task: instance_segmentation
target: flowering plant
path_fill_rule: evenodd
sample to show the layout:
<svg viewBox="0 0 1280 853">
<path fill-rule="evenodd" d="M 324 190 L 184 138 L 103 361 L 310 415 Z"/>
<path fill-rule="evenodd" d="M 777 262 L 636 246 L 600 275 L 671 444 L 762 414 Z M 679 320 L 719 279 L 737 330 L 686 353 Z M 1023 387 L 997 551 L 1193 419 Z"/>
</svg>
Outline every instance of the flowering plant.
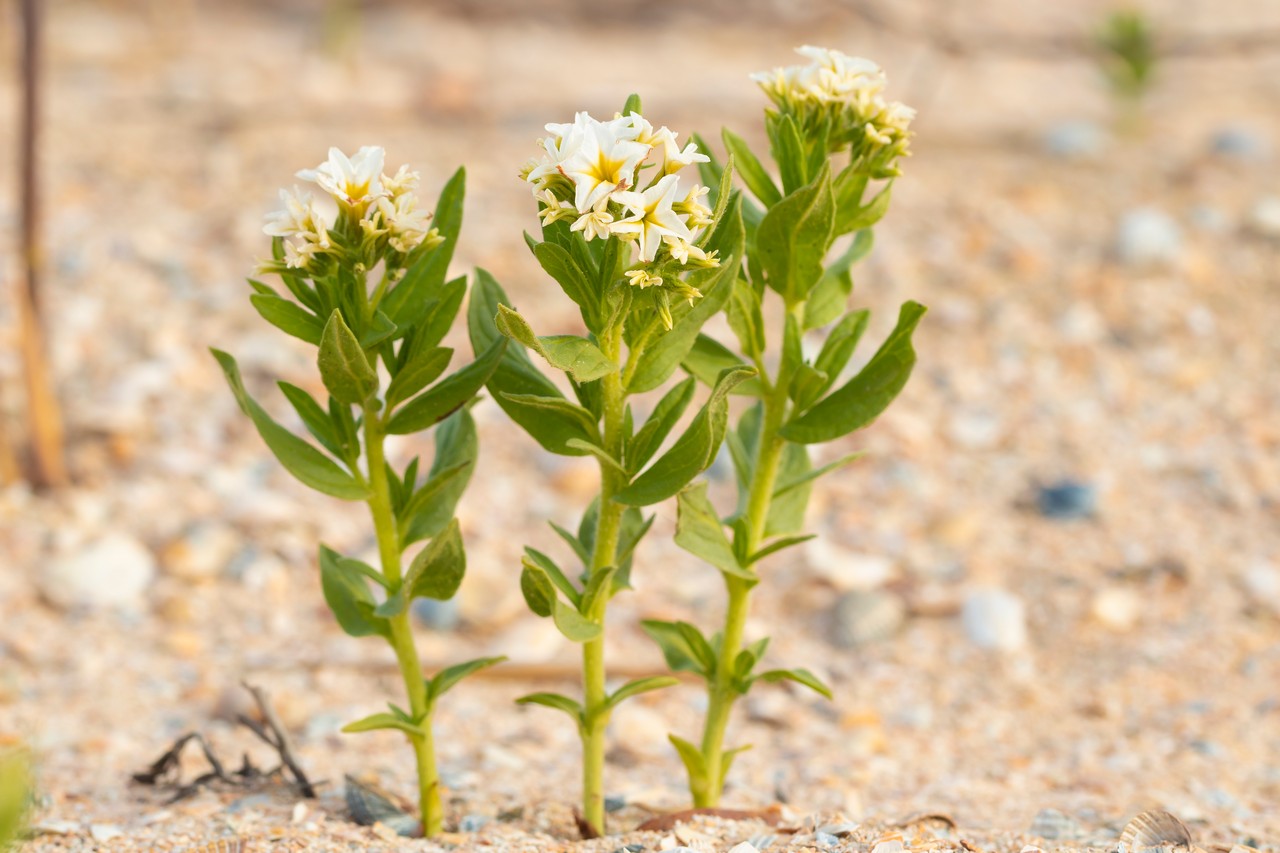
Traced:
<svg viewBox="0 0 1280 853">
<path fill-rule="evenodd" d="M 381 636 L 394 649 L 406 687 L 408 710 L 389 703 L 389 709 L 348 725 L 343 731 L 398 730 L 411 742 L 416 755 L 424 835 L 434 835 L 443 824 L 430 718 L 437 700 L 465 676 L 502 660 L 490 657 L 452 666 L 425 680 L 410 630 L 409 605 L 413 598 L 451 599 L 462 581 L 467 560 L 454 510 L 471 475 L 477 454 L 476 432 L 467 408 L 504 357 L 505 339 L 496 340 L 472 363 L 444 377 L 454 350 L 439 345 L 459 312 L 466 289 L 466 279 L 445 276 L 461 226 L 465 173 L 461 169 L 444 185 L 433 215 L 420 208 L 416 192 L 419 176 L 403 167 L 392 176 L 383 174 L 384 149 L 364 146 L 350 159 L 335 148 L 318 168 L 298 172 L 298 178 L 317 184 L 337 205 L 336 219 L 327 219 L 307 192 L 282 190 L 283 209 L 270 215 L 264 231 L 273 237 L 273 258 L 260 264 L 260 272 L 279 276 L 288 295 L 253 278 L 251 302 L 263 318 L 283 331 L 316 347 L 319 377 L 328 396 L 325 406 L 302 387 L 281 381 L 280 388 L 316 445 L 276 422 L 248 393 L 233 356 L 214 349 L 239 405 L 283 466 L 303 483 L 327 495 L 368 504 L 379 548 L 379 569 L 320 545 L 319 560 L 322 591 L 340 626 L 351 636 Z M 435 458 L 423 477 L 417 457 L 398 472 L 386 458 L 385 437 L 419 432 L 435 426 Z M 404 567 L 404 551 L 425 539 L 427 543 Z"/>
<path fill-rule="evenodd" d="M 733 756 L 746 747 L 724 750 L 726 728 L 733 704 L 757 682 L 795 681 L 830 698 L 830 690 L 806 668 L 757 671 L 770 639 L 744 640 L 750 592 L 760 581 L 759 566 L 770 556 L 813 537 L 802 533 L 811 486 L 817 478 L 842 467 L 861 454 L 850 454 L 814 468 L 806 446 L 832 441 L 871 424 L 906 384 L 916 359 L 911 337 L 926 308 L 912 301 L 903 305 L 895 328 L 876 353 L 852 377 L 838 384 L 869 321 L 866 309 L 846 310 L 852 290 L 851 266 L 871 250 L 871 228 L 886 212 L 899 160 L 908 154 L 912 109 L 883 99 L 884 73 L 873 63 L 821 48 L 800 48 L 813 62 L 754 76 L 775 106 L 766 112 L 766 128 L 780 186 L 742 138 L 725 129 L 722 138 L 737 173 L 757 201 L 741 200 L 745 234 L 745 263 L 735 265 L 725 306 L 737 350 L 700 334 L 683 361 L 687 372 L 713 385 L 725 372 L 753 367 L 756 375 L 733 390 L 753 400 L 726 435 L 738 487 L 737 510 L 723 518 L 709 500 L 705 481 L 679 492 L 676 543 L 722 571 L 729 599 L 723 628 L 709 638 L 689 622 L 645 621 L 672 670 L 694 672 L 706 681 L 709 702 L 700 745 L 670 735 L 685 765 L 695 806 L 717 806 Z M 731 171 L 710 160 L 702 164 L 703 180 L 724 197 Z M 775 304 L 780 311 L 781 341 L 770 344 L 765 317 Z M 801 341 L 806 334 L 823 338 L 815 358 L 807 359 Z M 836 242 L 849 236 L 845 250 L 829 263 L 827 257 Z M 888 181 L 869 199 L 865 198 L 871 181 Z"/>
<path fill-rule="evenodd" d="M 519 701 L 558 709 L 572 716 L 583 743 L 583 819 L 598 832 L 604 825 L 603 786 L 604 734 L 612 709 L 628 697 L 675 683 L 667 676 L 639 679 L 607 691 L 603 643 L 607 606 L 613 596 L 629 587 L 633 551 L 654 520 L 640 510 L 674 496 L 713 461 L 728 426 L 728 393 L 756 371 L 738 364 L 714 376 L 707 399 L 667 451 L 658 453 L 696 397 L 696 381 L 690 377 L 670 388 L 641 419 L 628 400 L 664 385 L 694 348 L 702 325 L 725 305 L 733 288 L 745 241 L 740 200 L 726 179 L 709 207 L 706 187 L 686 184 L 686 167 L 710 159 L 691 143 L 681 148 L 673 131 L 652 127 L 633 95 L 620 114 L 605 122 L 580 112 L 571 123 L 548 125 L 537 156 L 520 172 L 538 202 L 542 239 L 525 237 L 538 262 L 578 307 L 587 335 L 538 336 L 512 306 L 496 280 L 478 270 L 469 310 L 469 326 L 475 351 L 487 351 L 505 336 L 513 341 L 487 384 L 499 405 L 546 450 L 561 455 L 594 457 L 599 463 L 601 489 L 574 532 L 552 525 L 582 564 L 581 573 L 566 572 L 550 555 L 526 548 L 520 584 L 530 610 L 553 620 L 560 631 L 583 649 L 583 694 L 581 700 L 553 693 L 535 693 Z M 528 350 L 566 376 L 577 400 L 569 400 L 529 357 Z"/>
</svg>

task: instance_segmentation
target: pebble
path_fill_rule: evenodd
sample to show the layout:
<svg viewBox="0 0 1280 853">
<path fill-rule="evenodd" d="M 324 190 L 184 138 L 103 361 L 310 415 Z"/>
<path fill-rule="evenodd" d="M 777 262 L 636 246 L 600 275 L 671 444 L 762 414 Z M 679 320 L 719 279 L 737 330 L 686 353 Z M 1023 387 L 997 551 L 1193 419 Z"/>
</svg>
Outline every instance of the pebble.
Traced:
<svg viewBox="0 0 1280 853">
<path fill-rule="evenodd" d="M 411 608 L 415 621 L 422 626 L 430 630 L 446 632 L 455 629 L 460 621 L 459 606 L 456 598 L 443 601 L 425 598 L 420 598 L 413 601 Z"/>
<path fill-rule="evenodd" d="M 994 448 L 1003 437 L 1004 431 L 1001 419 L 995 412 L 982 410 L 962 410 L 951 417 L 948 426 L 948 434 L 953 444 L 961 448 L 973 450 L 984 450 Z"/>
<path fill-rule="evenodd" d="M 1098 592 L 1094 595 L 1091 605 L 1091 613 L 1094 619 L 1105 628 L 1120 633 L 1130 631 L 1136 624 L 1141 614 L 1143 602 L 1135 590 L 1125 587 L 1109 587 Z"/>
<path fill-rule="evenodd" d="M 478 814 L 466 814 L 460 819 L 458 827 L 460 832 L 472 833 L 477 832 L 486 825 L 491 822 L 491 818 L 486 815 Z"/>
<path fill-rule="evenodd" d="M 962 607 L 962 622 L 967 636 L 972 643 L 980 648 L 1003 652 L 1013 652 L 1023 649 L 1027 644 L 1028 636 L 1025 605 L 1019 597 L 1003 589 L 991 587 L 981 587 L 969 590 Z"/>
<path fill-rule="evenodd" d="M 1280 196 L 1264 196 L 1256 201 L 1250 210 L 1248 218 L 1249 227 L 1256 233 L 1262 236 L 1270 238 L 1280 238 Z"/>
<path fill-rule="evenodd" d="M 1059 520 L 1083 519 L 1093 517 L 1097 510 L 1097 498 L 1096 489 L 1089 484 L 1069 479 L 1038 487 L 1036 497 L 1036 505 L 1039 512 L 1043 517 Z"/>
<path fill-rule="evenodd" d="M 736 845 L 729 849 L 728 853 L 760 853 L 757 847 L 749 842 L 745 841 Z"/>
<path fill-rule="evenodd" d="M 1254 603 L 1271 611 L 1280 617 L 1280 570 L 1275 565 L 1265 561 L 1257 561 L 1244 572 L 1242 580 L 1245 588 Z"/>
<path fill-rule="evenodd" d="M 808 564 L 814 574 L 827 582 L 838 591 L 869 590 L 882 586 L 896 574 L 896 567 L 893 560 L 885 556 L 852 552 L 832 543 L 827 537 L 820 536 L 805 543 L 805 553 Z"/>
<path fill-rule="evenodd" d="M 905 603 L 897 594 L 883 590 L 854 590 L 844 594 L 836 603 L 833 616 L 833 643 L 842 648 L 857 648 L 888 639 L 897 634 L 906 620 L 907 613 Z"/>
<path fill-rule="evenodd" d="M 200 522 L 190 528 L 179 538 L 167 544 L 160 554 L 161 565 L 168 574 L 195 583 L 208 582 L 222 575 L 240 549 L 242 537 L 230 526 L 216 523 Z"/>
<path fill-rule="evenodd" d="M 1047 808 L 1040 811 L 1036 814 L 1028 831 L 1030 835 L 1052 841 L 1068 841 L 1082 838 L 1086 834 L 1083 826 L 1077 819 L 1058 810 Z"/>
<path fill-rule="evenodd" d="M 1044 147 L 1049 154 L 1066 159 L 1084 159 L 1093 157 L 1101 153 L 1106 143 L 1106 135 L 1102 128 L 1095 123 L 1079 120 L 1063 122 L 1053 126 L 1044 136 Z"/>
<path fill-rule="evenodd" d="M 118 826 L 110 824 L 91 824 L 89 830 L 91 836 L 96 842 L 104 843 L 118 837 L 124 834 L 123 830 Z"/>
<path fill-rule="evenodd" d="M 123 533 L 110 533 L 89 543 L 73 553 L 54 559 L 40 576 L 40 591 L 49 602 L 62 609 L 81 607 L 100 608 L 141 609 L 147 590 L 156 574 L 156 562 L 151 552 L 135 538 Z"/>
<path fill-rule="evenodd" d="M 1265 157 L 1268 147 L 1265 140 L 1257 134 L 1245 128 L 1239 127 L 1228 127 L 1218 130 L 1211 139 L 1211 148 L 1213 153 L 1226 157 L 1242 159 L 1259 159 Z"/>
<path fill-rule="evenodd" d="M 1156 208 L 1146 207 L 1132 210 L 1123 215 L 1118 228 L 1116 247 L 1117 254 L 1124 263 L 1135 266 L 1172 263 L 1180 258 L 1184 248 L 1181 230 L 1176 222 L 1166 213 Z"/>
</svg>

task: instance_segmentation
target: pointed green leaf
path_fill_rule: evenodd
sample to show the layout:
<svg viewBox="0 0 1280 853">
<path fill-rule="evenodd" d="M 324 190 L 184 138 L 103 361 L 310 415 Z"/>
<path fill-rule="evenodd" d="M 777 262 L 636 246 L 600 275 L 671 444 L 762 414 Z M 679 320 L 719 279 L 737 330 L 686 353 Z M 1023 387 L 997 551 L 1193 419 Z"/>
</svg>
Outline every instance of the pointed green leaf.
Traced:
<svg viewBox="0 0 1280 853">
<path fill-rule="evenodd" d="M 810 292 L 804 311 L 804 329 L 808 330 L 824 326 L 840 317 L 845 310 L 853 288 L 853 283 L 850 271 L 852 265 L 867 255 L 873 246 L 873 233 L 870 229 L 857 232 L 846 251 L 824 271 L 823 276 Z"/>
<path fill-rule="evenodd" d="M 429 700 L 433 702 L 448 691 L 463 679 L 483 669 L 497 665 L 507 660 L 507 656 L 498 656 L 481 658 L 454 665 L 440 671 L 433 677 L 427 681 L 428 694 Z"/>
<path fill-rule="evenodd" d="M 694 345 L 682 363 L 683 368 L 700 381 L 709 386 L 713 385 L 723 369 L 747 365 L 738 356 L 722 344 L 705 334 L 698 334 Z M 733 389 L 733 393 L 743 395 L 759 397 L 763 395 L 764 389 L 758 378 L 754 377 L 743 382 Z"/>
<path fill-rule="evenodd" d="M 907 302 L 902 307 L 896 327 L 877 352 L 858 374 L 799 418 L 788 422 L 780 432 L 788 440 L 808 444 L 830 441 L 869 425 L 883 412 L 906 384 L 916 360 L 916 355 L 912 345 L 911 336 L 927 309 L 915 302 Z"/>
<path fill-rule="evenodd" d="M 464 168 L 459 168 L 441 190 L 431 222 L 444 240 L 439 245 L 416 255 L 402 278 L 388 293 L 379 307 L 401 328 L 416 326 L 431 307 L 445 281 L 448 266 L 456 248 L 462 224 L 466 174 Z"/>
<path fill-rule="evenodd" d="M 423 430 L 441 421 L 466 404 L 485 384 L 493 374 L 502 358 L 506 347 L 506 340 L 499 338 L 471 364 L 453 373 L 405 405 L 392 415 L 386 426 L 388 434 L 409 434 Z"/>
<path fill-rule="evenodd" d="M 574 643 L 584 643 L 597 639 L 602 633 L 602 625 L 582 615 L 574 606 L 567 604 L 557 597 L 554 602 L 552 616 L 556 626 L 565 637 Z"/>
<path fill-rule="evenodd" d="M 822 695 L 828 699 L 834 698 L 830 688 L 808 670 L 803 668 L 779 669 L 767 671 L 760 674 L 753 679 L 773 683 L 784 681 L 791 681 L 802 685 Z"/>
<path fill-rule="evenodd" d="M 571 548 L 584 566 L 591 562 L 591 557 L 578 538 L 564 528 L 552 521 L 547 522 L 553 529 Z"/>
<path fill-rule="evenodd" d="M 663 396 L 641 428 L 626 446 L 627 466 L 631 474 L 641 469 L 654 455 L 693 399 L 697 383 L 693 377 L 689 377 L 674 386 Z"/>
<path fill-rule="evenodd" d="M 626 477 L 628 473 L 621 463 L 608 453 L 605 449 L 594 443 L 576 438 L 571 438 L 566 442 L 566 446 L 572 449 L 583 451 L 595 457 L 601 462 L 612 468 Z"/>
<path fill-rule="evenodd" d="M 865 309 L 848 313 L 832 328 L 814 364 L 815 368 L 825 374 L 826 380 L 819 392 L 824 394 L 838 379 L 851 357 L 867 326 L 869 314 Z"/>
<path fill-rule="evenodd" d="M 416 394 L 438 378 L 448 366 L 454 352 L 452 348 L 434 347 L 420 352 L 393 377 L 386 391 L 386 403 L 389 408 L 393 408 Z"/>
<path fill-rule="evenodd" d="M 840 209 L 835 224 L 835 234 L 839 235 L 862 229 L 866 229 L 876 224 L 887 212 L 891 198 L 892 180 L 867 204 L 852 210 Z"/>
<path fill-rule="evenodd" d="M 553 242 L 548 241 L 534 245 L 533 252 L 542 267 L 561 287 L 564 291 L 580 308 L 583 319 L 588 329 L 599 332 L 601 311 L 600 302 L 601 291 L 594 287 L 589 276 L 565 248 Z"/>
<path fill-rule="evenodd" d="M 716 666 L 716 653 L 710 644 L 696 627 L 683 621 L 673 622 L 658 620 L 643 620 L 641 624 L 643 629 L 659 646 L 669 667 L 674 671 L 686 671 L 698 673 L 708 679 L 713 678 Z"/>
<path fill-rule="evenodd" d="M 771 499 L 766 523 L 765 536 L 791 534 L 803 528 L 811 490 L 811 479 L 806 478 L 813 468 L 807 450 L 804 446 L 788 442 L 784 446 L 777 479 L 784 484 L 796 483 L 794 487 Z"/>
<path fill-rule="evenodd" d="M 242 411 L 250 417 L 267 446 L 288 471 L 305 484 L 326 494 L 346 500 L 363 500 L 369 495 L 367 488 L 320 451 L 275 422 L 246 392 L 235 359 L 227 353 L 214 349 L 212 353 L 219 363 Z"/>
<path fill-rule="evenodd" d="M 579 382 L 587 382 L 617 371 L 617 365 L 609 359 L 590 340 L 570 335 L 537 337 L 525 320 L 515 310 L 500 304 L 495 322 L 499 331 L 542 356 L 551 366 L 569 373 Z"/>
<path fill-rule="evenodd" d="M 368 564 L 360 560 L 344 556 L 340 556 L 337 561 L 338 567 L 343 571 L 361 575 L 373 581 L 385 589 L 388 585 L 387 579 L 378 571 Z"/>
<path fill-rule="evenodd" d="M 343 726 L 341 731 L 345 733 L 358 733 L 384 729 L 399 730 L 412 737 L 421 738 L 426 736 L 424 729 L 392 714 L 383 712 L 371 715 L 362 719 Z"/>
<path fill-rule="evenodd" d="M 522 562 L 542 571 L 553 585 L 557 589 L 577 608 L 581 602 L 581 594 L 557 564 L 547 555 L 535 549 L 526 547 Z"/>
<path fill-rule="evenodd" d="M 669 734 L 668 738 L 680 756 L 685 766 L 692 787 L 704 788 L 707 784 L 707 771 L 705 758 L 695 745 L 673 734 Z"/>
<path fill-rule="evenodd" d="M 533 559 L 526 557 L 522 559 L 522 570 L 520 578 L 521 591 L 528 607 L 537 616 L 545 618 L 552 614 L 557 598 L 554 586 L 547 572 Z"/>
<path fill-rule="evenodd" d="M 340 457 L 344 454 L 334 425 L 328 414 L 308 392 L 301 388 L 281 380 L 278 385 L 297 413 L 308 431 L 327 449 L 336 456 Z"/>
<path fill-rule="evenodd" d="M 746 751 L 751 749 L 753 745 L 746 745 L 722 751 L 721 759 L 720 776 L 718 782 L 721 789 L 723 789 L 728 774 L 737 756 Z"/>
<path fill-rule="evenodd" d="M 765 329 L 760 296 L 746 280 L 737 277 L 727 305 L 727 315 L 730 326 L 738 339 L 743 352 L 751 359 L 762 359 L 766 346 Z"/>
<path fill-rule="evenodd" d="M 734 159 L 739 175 L 750 191 L 767 208 L 774 206 L 783 198 L 774 182 L 761 163 L 742 138 L 724 128 L 721 133 L 726 150 Z"/>
<path fill-rule="evenodd" d="M 360 346 L 366 350 L 371 349 L 380 343 L 393 337 L 398 330 L 396 325 L 383 311 L 376 311 L 369 328 L 362 333 L 359 339 Z"/>
<path fill-rule="evenodd" d="M 615 501 L 634 506 L 646 506 L 671 497 L 711 464 L 723 440 L 727 425 L 728 409 L 727 396 L 734 386 L 755 374 L 754 368 L 730 368 L 722 372 L 707 401 L 686 430 L 670 449 L 615 497 Z"/>
<path fill-rule="evenodd" d="M 618 566 L 610 566 L 590 572 L 578 609 L 583 615 L 592 618 L 599 608 L 598 601 L 602 595 L 611 597 L 613 593 L 613 579 L 618 571 Z"/>
<path fill-rule="evenodd" d="M 360 573 L 344 568 L 339 554 L 321 544 L 319 552 L 322 588 L 325 599 L 339 624 L 348 635 L 358 637 L 373 635 L 390 636 L 388 623 L 374 614 L 374 600 Z"/>
<path fill-rule="evenodd" d="M 580 703 L 568 697 L 558 694 L 545 692 L 526 695 L 517 699 L 515 703 L 523 705 L 530 704 L 543 706 L 559 710 L 571 716 L 581 725 L 584 716 L 582 707 Z"/>
<path fill-rule="evenodd" d="M 272 293 L 256 293 L 250 296 L 250 301 L 262 317 L 281 330 L 310 344 L 320 345 L 324 324 L 321 319 L 303 307 L 289 300 Z"/>
<path fill-rule="evenodd" d="M 678 507 L 677 523 L 674 541 L 678 546 L 711 564 L 726 574 L 745 579 L 754 584 L 758 579 L 753 572 L 740 566 L 720 520 L 706 494 L 708 485 L 704 480 L 686 488 L 677 495 Z"/>
<path fill-rule="evenodd" d="M 799 535 L 782 537 L 768 544 L 748 557 L 747 564 L 752 565 L 768 556 L 784 549 L 816 538 L 816 534 Z"/>
<path fill-rule="evenodd" d="M 452 598 L 456 593 L 465 574 L 466 562 L 465 552 L 457 520 L 453 518 L 443 532 L 433 538 L 428 545 L 415 556 L 405 577 L 405 586 L 411 587 L 411 598 L 423 597 L 442 601 Z"/>
<path fill-rule="evenodd" d="M 640 694 L 666 688 L 678 684 L 680 679 L 670 676 L 653 676 L 633 680 L 628 682 L 607 697 L 605 704 L 606 708 L 613 708 L 626 699 Z"/>
<path fill-rule="evenodd" d="M 425 482 L 407 502 L 403 515 L 404 531 L 402 544 L 407 545 L 425 538 L 436 536 L 450 521 L 473 473 L 478 455 L 478 444 L 474 420 L 466 408 L 462 408 L 444 420 L 434 431 L 435 450 L 433 461 Z"/>
<path fill-rule="evenodd" d="M 771 123 L 773 148 L 771 153 L 778 164 L 783 185 L 783 193 L 789 195 L 807 183 L 807 160 L 799 131 L 792 116 L 786 115 L 778 121 Z"/>
<path fill-rule="evenodd" d="M 768 286 L 783 296 L 786 305 L 793 305 L 805 300 L 809 291 L 822 277 L 824 270 L 823 261 L 832 240 L 835 208 L 832 193 L 829 164 L 825 164 L 811 184 L 787 196 L 770 209 L 760 224 L 756 238 L 756 252 L 762 266 Z"/>
<path fill-rule="evenodd" d="M 773 494 L 773 499 L 778 499 L 826 474 L 834 471 L 864 456 L 866 452 L 854 452 L 841 457 L 816 469 L 811 469 L 782 480 L 778 483 Z"/>
<path fill-rule="evenodd" d="M 317 359 L 322 379 L 333 398 L 345 403 L 360 405 L 369 399 L 378 390 L 378 377 L 355 336 L 345 323 L 339 311 L 335 309 L 324 328 Z"/>
</svg>

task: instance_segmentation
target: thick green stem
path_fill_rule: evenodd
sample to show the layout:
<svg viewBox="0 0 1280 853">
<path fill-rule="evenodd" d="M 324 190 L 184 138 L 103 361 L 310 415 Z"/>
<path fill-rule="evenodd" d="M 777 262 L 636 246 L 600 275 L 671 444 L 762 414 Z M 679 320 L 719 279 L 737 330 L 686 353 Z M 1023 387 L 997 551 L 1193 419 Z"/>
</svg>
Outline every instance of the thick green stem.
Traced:
<svg viewBox="0 0 1280 853">
<path fill-rule="evenodd" d="M 752 584 L 744 579 L 725 575 L 728 603 L 714 678 L 708 685 L 709 701 L 701 746 L 706 776 L 701 780 L 690 778 L 690 788 L 695 807 L 710 809 L 719 805 L 725 773 L 724 740 L 728 722 L 733 706 L 740 694 L 734 682 L 734 667 L 741 648 L 745 622 L 749 612 L 749 597 Z M 748 555 L 755 553 L 762 545 L 785 442 L 778 434 L 786 418 L 788 402 L 787 389 L 791 377 L 780 373 L 763 400 L 763 414 L 746 509 L 746 539 L 742 552 Z"/>
<path fill-rule="evenodd" d="M 407 735 L 415 751 L 419 783 L 419 799 L 424 836 L 430 837 L 441 832 L 443 818 L 431 727 L 431 709 L 417 651 L 412 636 L 408 609 L 389 620 L 390 630 L 389 642 L 394 649 L 405 686 L 411 714 L 423 730 L 423 735 Z M 371 407 L 365 407 L 365 439 L 371 495 L 368 501 L 376 533 L 383 575 L 393 587 L 402 581 L 400 538 L 392 508 L 383 447 L 384 436 L 378 412 Z"/>
<path fill-rule="evenodd" d="M 601 636 L 583 645 L 584 724 L 582 730 L 583 754 L 583 818 L 598 831 L 603 833 L 605 826 L 603 775 L 605 747 L 605 732 L 609 718 L 605 685 L 604 639 L 603 630 Z M 612 499 L 625 485 L 623 474 L 612 466 L 601 462 L 601 488 L 597 526 L 590 570 L 593 575 L 612 566 L 616 558 L 624 507 Z M 604 427 L 603 431 L 604 449 L 615 459 L 622 459 L 623 429 L 625 394 L 620 373 L 614 372 L 602 378 Z M 603 353 L 617 364 L 620 358 L 622 330 L 620 326 L 606 332 L 601 342 Z M 604 628 L 608 594 L 598 596 L 592 613 L 587 616 Z"/>
</svg>

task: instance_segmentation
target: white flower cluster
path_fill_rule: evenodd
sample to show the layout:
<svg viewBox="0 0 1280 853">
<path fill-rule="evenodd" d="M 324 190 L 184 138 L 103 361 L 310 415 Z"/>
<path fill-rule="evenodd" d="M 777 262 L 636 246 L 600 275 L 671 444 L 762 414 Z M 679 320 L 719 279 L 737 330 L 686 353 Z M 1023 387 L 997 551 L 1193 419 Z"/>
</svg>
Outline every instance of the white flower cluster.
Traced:
<svg viewBox="0 0 1280 853">
<path fill-rule="evenodd" d="M 330 148 L 327 160 L 314 169 L 301 170 L 296 174 L 299 179 L 317 184 L 339 204 L 339 219 L 347 217 L 358 223 L 363 246 L 376 246 L 384 237 L 387 245 L 397 253 L 406 254 L 425 243 L 429 245 L 440 240 L 438 232 L 427 227 L 432 214 L 418 207 L 417 191 L 419 175 L 403 166 L 391 177 L 382 173 L 386 151 L 379 146 L 363 146 L 350 159 L 337 148 Z M 288 268 L 309 269 L 316 257 L 336 252 L 332 227 L 319 212 L 311 195 L 296 188 L 281 191 L 282 209 L 268 215 L 264 233 L 284 238 L 285 263 Z M 365 258 L 366 262 L 376 262 L 376 258 Z"/>
<path fill-rule="evenodd" d="M 539 215 L 546 225 L 562 220 L 572 220 L 571 231 L 581 232 L 586 240 L 616 237 L 637 242 L 641 262 L 653 263 L 664 246 L 669 257 L 691 267 L 711 267 L 719 265 L 714 252 L 709 254 L 695 245 L 699 231 L 712 224 L 712 210 L 701 201 L 708 188 L 696 185 L 682 194 L 678 172 L 691 164 L 710 161 L 692 142 L 681 149 L 675 133 L 665 127 L 657 129 L 636 112 L 603 123 L 580 111 L 572 123 L 546 125 L 549 136 L 538 142 L 543 154 L 527 163 L 521 177 L 531 184 L 540 205 Z M 652 167 L 657 170 L 645 190 L 637 190 L 642 170 Z M 661 152 L 660 160 L 648 161 L 655 151 Z"/>
<path fill-rule="evenodd" d="M 804 130 L 827 124 L 832 151 L 852 144 L 855 159 L 860 157 L 889 174 L 897 174 L 893 162 L 900 157 L 909 156 L 910 123 L 915 118 L 915 110 L 899 102 L 888 102 L 882 95 L 887 82 L 885 72 L 871 60 L 849 56 L 837 50 L 803 45 L 796 52 L 813 60 L 807 65 L 790 66 L 750 75 L 783 113 L 793 116 Z"/>
</svg>

